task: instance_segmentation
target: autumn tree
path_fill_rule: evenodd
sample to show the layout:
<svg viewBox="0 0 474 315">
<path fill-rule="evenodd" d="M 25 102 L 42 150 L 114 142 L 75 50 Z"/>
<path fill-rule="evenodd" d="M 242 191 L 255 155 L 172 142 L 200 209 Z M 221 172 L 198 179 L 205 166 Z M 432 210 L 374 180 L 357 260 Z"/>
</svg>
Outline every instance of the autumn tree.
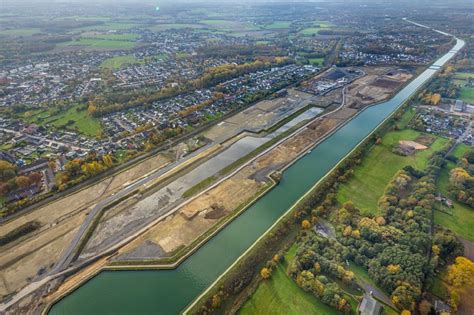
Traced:
<svg viewBox="0 0 474 315">
<path fill-rule="evenodd" d="M 271 275 L 271 270 L 268 268 L 265 267 L 261 269 L 260 274 L 263 279 L 268 279 Z"/>
<path fill-rule="evenodd" d="M 311 226 L 311 222 L 310 224 L 309 220 L 303 220 L 301 224 L 302 228 L 305 229 L 309 229 Z"/>
<path fill-rule="evenodd" d="M 474 285 L 474 262 L 465 257 L 460 256 L 455 259 L 455 263 L 448 267 L 448 271 L 446 276 L 446 280 L 449 285 L 450 301 L 450 306 L 456 311 L 460 301 L 460 293 L 466 288 Z"/>
</svg>

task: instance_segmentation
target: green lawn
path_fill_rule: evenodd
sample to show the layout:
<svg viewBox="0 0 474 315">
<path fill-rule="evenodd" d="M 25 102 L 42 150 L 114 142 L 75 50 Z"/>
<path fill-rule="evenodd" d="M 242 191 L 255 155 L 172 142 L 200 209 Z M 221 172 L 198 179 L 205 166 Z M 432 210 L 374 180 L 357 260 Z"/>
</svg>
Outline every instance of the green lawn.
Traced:
<svg viewBox="0 0 474 315">
<path fill-rule="evenodd" d="M 258 41 L 257 40 L 255 44 L 258 45 L 267 45 L 271 43 L 270 41 L 262 40 Z"/>
<path fill-rule="evenodd" d="M 80 105 L 75 105 L 66 110 L 55 113 L 53 110 L 48 110 L 29 112 L 25 112 L 23 119 L 30 123 L 35 123 L 39 125 L 45 125 L 49 124 L 58 128 L 68 128 L 90 136 L 97 136 L 101 131 L 100 120 L 88 114 L 87 110 L 76 110 L 80 108 Z M 70 125 L 69 121 L 74 121 Z"/>
<path fill-rule="evenodd" d="M 286 21 L 276 21 L 272 23 L 264 26 L 265 29 L 285 29 L 290 27 L 291 23 L 292 22 Z"/>
<path fill-rule="evenodd" d="M 468 151 L 472 150 L 474 149 L 470 146 L 466 144 L 460 143 L 462 144 L 458 144 L 454 150 L 450 154 L 457 158 L 459 158 L 458 159 L 465 155 Z"/>
<path fill-rule="evenodd" d="M 471 104 L 474 104 L 474 88 L 468 87 L 462 87 L 460 93 L 460 99 Z"/>
<path fill-rule="evenodd" d="M 386 186 L 396 173 L 405 166 L 410 165 L 417 169 L 424 169 L 428 160 L 432 153 L 439 150 L 446 144 L 448 140 L 444 138 L 438 138 L 430 145 L 429 149 L 418 152 L 411 156 L 402 156 L 392 153 L 393 146 L 398 144 L 398 140 L 414 140 L 422 133 L 409 129 L 399 131 L 393 131 L 386 134 L 383 138 L 381 144 L 374 146 L 368 154 L 363 159 L 362 164 L 355 168 L 354 175 L 350 178 L 348 182 L 340 185 L 338 190 L 337 197 L 338 202 L 342 204 L 347 201 L 352 200 L 357 207 L 360 208 L 363 214 L 376 214 L 378 210 L 377 205 L 379 199 L 382 195 Z"/>
<path fill-rule="evenodd" d="M 299 314 L 332 315 L 340 314 L 337 310 L 324 304 L 318 299 L 310 293 L 304 291 L 286 274 L 285 269 L 286 264 L 279 264 L 269 280 L 262 281 L 255 292 L 246 302 L 238 312 L 239 315 L 254 314 L 285 314 Z M 293 245 L 285 256 L 285 261 L 288 262 L 293 259 L 296 251 L 296 245 Z"/>
<path fill-rule="evenodd" d="M 415 108 L 411 107 L 404 112 L 398 123 L 400 129 L 405 129 L 408 125 L 414 116 L 415 116 L 416 112 Z"/>
<path fill-rule="evenodd" d="M 312 58 L 308 59 L 310 63 L 310 64 L 315 65 L 322 65 L 324 62 L 324 58 Z"/>
<path fill-rule="evenodd" d="M 103 61 L 100 66 L 101 68 L 118 69 L 122 67 L 122 66 L 126 64 L 131 64 L 140 63 L 142 62 L 138 60 L 132 55 L 126 55 L 124 56 L 119 56 L 110 58 Z"/>
<path fill-rule="evenodd" d="M 441 206 L 444 211 L 435 211 L 435 223 L 441 226 L 448 228 L 461 237 L 467 240 L 474 241 L 474 209 L 472 209 L 466 205 L 459 203 L 453 200 L 453 208 L 449 209 L 445 206 Z M 443 195 L 447 195 L 447 191 L 449 178 L 449 171 L 456 166 L 453 162 L 449 162 L 442 170 L 437 182 L 437 188 Z M 452 154 L 456 156 L 462 156 L 463 152 L 466 149 L 462 146 L 458 146 Z"/>
<path fill-rule="evenodd" d="M 59 44 L 58 46 L 85 46 L 93 48 L 106 49 L 130 49 L 134 47 L 136 43 L 129 41 L 111 40 L 107 40 L 87 38 L 82 38 L 77 41 L 70 41 Z"/>
<path fill-rule="evenodd" d="M 0 31 L 0 35 L 17 36 L 30 36 L 34 34 L 39 33 L 41 32 L 40 28 L 17 28 L 19 29 L 14 29 L 4 30 Z"/>
</svg>

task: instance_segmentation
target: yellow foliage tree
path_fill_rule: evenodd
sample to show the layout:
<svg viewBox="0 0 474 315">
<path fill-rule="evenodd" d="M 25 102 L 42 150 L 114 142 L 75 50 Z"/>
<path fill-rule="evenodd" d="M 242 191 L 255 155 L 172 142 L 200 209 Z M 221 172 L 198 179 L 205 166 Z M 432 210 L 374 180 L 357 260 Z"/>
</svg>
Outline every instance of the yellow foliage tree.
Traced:
<svg viewBox="0 0 474 315">
<path fill-rule="evenodd" d="M 302 228 L 305 229 L 309 229 L 311 226 L 311 222 L 310 224 L 309 220 L 303 220 L 301 224 Z"/>
<path fill-rule="evenodd" d="M 389 272 L 389 273 L 393 274 L 398 273 L 401 269 L 400 265 L 396 264 L 397 265 L 391 264 L 386 267 Z"/>
<path fill-rule="evenodd" d="M 450 301 L 450 306 L 456 311 L 460 301 L 460 292 L 465 288 L 474 285 L 474 262 L 465 257 L 460 256 L 455 259 L 455 263 L 448 267 L 448 271 L 446 277 L 446 281 L 449 285 Z"/>
<path fill-rule="evenodd" d="M 262 267 L 260 274 L 263 279 L 268 279 L 270 277 L 271 273 L 270 269 L 265 267 L 263 269 Z"/>
</svg>

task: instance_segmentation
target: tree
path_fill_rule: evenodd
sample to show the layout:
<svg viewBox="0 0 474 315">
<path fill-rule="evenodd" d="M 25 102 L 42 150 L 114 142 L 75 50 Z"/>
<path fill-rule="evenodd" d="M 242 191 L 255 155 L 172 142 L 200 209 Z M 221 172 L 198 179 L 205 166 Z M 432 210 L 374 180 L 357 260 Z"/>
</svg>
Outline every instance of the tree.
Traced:
<svg viewBox="0 0 474 315">
<path fill-rule="evenodd" d="M 37 172 L 33 172 L 28 175 L 28 180 L 29 178 L 30 182 L 35 183 L 36 183 L 36 184 L 40 182 L 42 178 L 42 175 L 41 174 Z"/>
<path fill-rule="evenodd" d="M 450 305 L 455 311 L 460 301 L 460 292 L 465 288 L 474 285 L 474 263 L 467 258 L 460 256 L 455 259 L 455 263 L 448 267 L 448 271 L 446 277 L 447 282 L 449 285 L 450 301 Z"/>
<path fill-rule="evenodd" d="M 432 306 L 430 302 L 426 300 L 422 300 L 419 305 L 418 308 L 421 315 L 428 315 L 431 311 Z"/>
<path fill-rule="evenodd" d="M 214 296 L 213 294 L 212 301 L 212 307 L 215 309 L 219 308 L 221 304 L 221 299 L 219 295 L 220 294 L 215 294 Z"/>
<path fill-rule="evenodd" d="M 265 267 L 261 269 L 260 274 L 263 279 L 268 279 L 271 275 L 271 270 L 268 268 Z"/>
<path fill-rule="evenodd" d="M 309 220 L 303 220 L 301 224 L 302 228 L 305 229 L 309 229 L 311 226 L 311 222 L 310 224 Z"/>
<path fill-rule="evenodd" d="M 18 187 L 20 188 L 24 188 L 30 185 L 30 181 L 28 177 L 24 176 L 17 176 L 15 179 L 15 181 Z"/>
</svg>

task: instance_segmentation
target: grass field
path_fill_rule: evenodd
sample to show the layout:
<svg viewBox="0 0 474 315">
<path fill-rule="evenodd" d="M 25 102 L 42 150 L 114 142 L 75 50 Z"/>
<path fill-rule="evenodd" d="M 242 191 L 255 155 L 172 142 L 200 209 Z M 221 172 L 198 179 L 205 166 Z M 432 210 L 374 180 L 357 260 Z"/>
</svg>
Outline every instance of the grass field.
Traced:
<svg viewBox="0 0 474 315">
<path fill-rule="evenodd" d="M 474 104 L 474 88 L 468 87 L 462 87 L 460 93 L 460 99 L 471 104 Z"/>
<path fill-rule="evenodd" d="M 255 44 L 258 45 L 267 45 L 271 43 L 270 41 L 262 40 L 258 41 L 257 40 Z"/>
<path fill-rule="evenodd" d="M 220 25 L 218 26 L 231 25 L 235 22 L 228 20 L 211 19 L 207 20 L 200 20 L 199 22 L 203 24 L 210 25 Z"/>
<path fill-rule="evenodd" d="M 459 159 L 460 158 L 465 155 L 465 154 L 469 151 L 474 149 L 470 146 L 462 143 L 460 144 L 458 144 L 455 149 L 450 154 Z"/>
<path fill-rule="evenodd" d="M 319 33 L 320 30 L 324 29 L 328 29 L 332 27 L 332 25 L 326 22 L 321 22 L 323 21 L 319 22 L 315 22 L 314 25 L 314 26 L 306 28 L 300 31 L 299 33 L 306 36 L 311 36 Z"/>
<path fill-rule="evenodd" d="M 82 38 L 77 41 L 70 41 L 59 44 L 58 46 L 86 46 L 91 48 L 104 49 L 130 49 L 134 47 L 136 43 L 128 41 L 112 40 L 95 39 L 89 38 Z"/>
<path fill-rule="evenodd" d="M 264 29 L 285 29 L 290 27 L 291 23 L 292 22 L 286 21 L 276 21 L 272 23 L 264 26 Z"/>
<path fill-rule="evenodd" d="M 110 58 L 105 60 L 101 63 L 100 68 L 118 69 L 122 67 L 122 66 L 126 64 L 131 64 L 140 63 L 142 62 L 138 60 L 132 55 L 126 55 L 124 56 L 119 56 Z"/>
<path fill-rule="evenodd" d="M 4 30 L 0 31 L 0 35 L 15 36 L 30 36 L 34 34 L 39 33 L 41 32 L 40 28 L 17 28 L 19 29 L 14 29 Z"/>
<path fill-rule="evenodd" d="M 420 151 L 411 156 L 401 156 L 392 152 L 393 146 L 397 144 L 399 140 L 414 140 L 422 133 L 409 129 L 390 132 L 384 136 L 380 145 L 374 146 L 368 154 L 363 159 L 362 164 L 355 168 L 353 177 L 346 183 L 340 184 L 337 197 L 338 202 L 342 204 L 347 201 L 352 200 L 357 207 L 365 214 L 376 214 L 378 200 L 383 194 L 385 187 L 397 172 L 405 166 L 410 165 L 418 169 L 424 169 L 428 160 L 432 153 L 440 149 L 446 144 L 448 140 L 444 138 L 437 138 L 427 150 Z"/>
<path fill-rule="evenodd" d="M 138 34 L 98 34 L 91 37 L 104 40 L 114 40 L 129 41 L 133 41 L 140 37 L 139 36 Z"/>
<path fill-rule="evenodd" d="M 322 65 L 324 62 L 324 58 L 310 58 L 309 60 L 310 64 L 315 65 Z"/>
<path fill-rule="evenodd" d="M 114 30 L 126 30 L 135 27 L 145 26 L 143 25 L 131 23 L 110 22 L 102 24 L 78 28 L 78 30 L 103 30 L 107 31 Z"/>
<path fill-rule="evenodd" d="M 474 210 L 469 207 L 454 200 L 452 200 L 453 204 L 453 208 L 449 209 L 444 206 L 440 206 L 442 211 L 435 211 L 435 223 L 441 226 L 448 228 L 461 237 L 467 240 L 474 241 Z M 455 167 L 454 162 L 449 162 L 442 170 L 437 182 L 437 189 L 444 195 L 448 195 L 449 171 Z M 470 147 L 466 145 L 458 145 L 458 147 L 454 150 L 452 154 L 457 157 L 460 158 Z"/>
<path fill-rule="evenodd" d="M 147 28 L 153 31 L 160 31 L 172 29 L 182 29 L 187 28 L 198 29 L 203 27 L 202 25 L 196 24 L 176 23 L 178 24 L 159 24 L 148 27 Z"/>
<path fill-rule="evenodd" d="M 474 78 L 474 73 L 462 72 L 456 72 L 454 76 L 455 78 L 462 79 Z"/>
<path fill-rule="evenodd" d="M 97 136 L 101 131 L 101 127 L 99 119 L 93 117 L 88 114 L 87 110 L 80 110 L 80 105 L 75 105 L 64 111 L 54 112 L 51 110 L 47 110 L 24 113 L 24 119 L 30 123 L 35 123 L 38 125 L 45 125 L 49 124 L 56 127 L 72 129 L 89 136 Z M 70 120 L 74 123 L 69 123 Z"/>
<path fill-rule="evenodd" d="M 302 290 L 286 273 L 285 270 L 287 263 L 283 264 L 279 264 L 270 279 L 263 281 L 247 302 L 241 308 L 238 313 L 239 315 L 262 314 L 279 314 L 283 315 L 290 314 L 304 314 L 327 315 L 333 315 L 340 314 L 337 310 L 324 304 L 311 294 Z M 296 245 L 293 245 L 285 256 L 285 262 L 292 261 L 296 252 Z"/>
</svg>

